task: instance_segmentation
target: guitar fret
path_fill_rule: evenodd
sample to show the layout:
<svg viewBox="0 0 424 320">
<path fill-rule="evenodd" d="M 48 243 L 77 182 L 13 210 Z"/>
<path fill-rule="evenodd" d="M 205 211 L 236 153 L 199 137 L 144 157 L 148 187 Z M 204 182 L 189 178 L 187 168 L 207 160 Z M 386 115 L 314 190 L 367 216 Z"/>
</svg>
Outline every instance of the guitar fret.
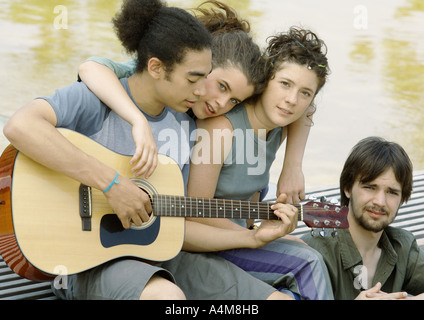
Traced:
<svg viewBox="0 0 424 320">
<path fill-rule="evenodd" d="M 230 200 L 231 204 L 231 215 L 234 216 L 233 206 L 233 202 L 234 201 Z"/>
<path fill-rule="evenodd" d="M 269 221 L 270 218 L 270 205 L 268 205 L 267 208 L 267 217 Z"/>
<path fill-rule="evenodd" d="M 260 208 L 260 202 L 256 203 L 258 204 L 258 212 L 257 219 L 259 219 L 259 215 L 261 211 Z"/>
<path fill-rule="evenodd" d="M 185 197 L 180 197 L 180 217 L 186 216 L 184 214 L 183 216 L 182 210 L 185 208 L 183 203 L 182 202 L 183 198 L 185 202 Z"/>
<path fill-rule="evenodd" d="M 223 206 L 220 204 L 219 207 L 220 213 L 219 217 L 224 218 L 225 218 L 225 209 L 223 212 Z M 221 203 L 223 203 L 223 200 L 222 199 L 218 201 L 222 202 Z"/>
<path fill-rule="evenodd" d="M 241 204 L 241 200 L 239 200 L 239 204 L 240 208 L 239 213 L 240 219 L 242 219 L 242 216 L 243 212 Z"/>
<path fill-rule="evenodd" d="M 176 211 L 178 207 L 179 211 L 179 215 L 178 216 L 182 217 L 181 216 L 181 197 L 179 197 L 174 200 L 176 200 L 175 206 L 176 204 L 175 211 L 175 216 L 177 216 L 177 214 Z M 177 200 L 178 198 L 178 206 L 177 204 Z"/>
<path fill-rule="evenodd" d="M 280 220 L 277 216 L 273 214 L 273 210 L 271 209 L 272 203 L 262 202 L 254 202 L 238 200 L 228 200 L 213 198 L 200 198 L 169 195 L 152 195 L 152 206 L 154 215 L 161 216 L 167 216 L 217 218 L 231 218 L 269 220 Z M 324 205 L 317 203 L 308 203 L 305 205 L 294 205 L 299 209 L 298 220 L 304 222 L 308 227 L 341 228 L 346 228 L 346 207 Z M 332 216 L 327 214 L 331 211 L 335 211 Z"/>
<path fill-rule="evenodd" d="M 172 216 L 173 214 L 172 212 L 174 208 L 174 203 L 173 205 L 172 198 L 173 200 L 172 196 L 169 196 L 169 203 L 170 209 L 169 216 Z"/>
<path fill-rule="evenodd" d="M 240 212 L 240 216 L 242 213 L 242 207 L 241 200 L 239 200 Z"/>
<path fill-rule="evenodd" d="M 168 207 L 168 211 L 167 216 L 171 217 L 172 215 L 172 196 L 168 196 L 167 199 Z"/>
<path fill-rule="evenodd" d="M 177 211 L 176 204 L 176 196 L 174 196 L 173 199 L 174 201 L 172 207 L 173 205 L 174 211 L 173 215 L 176 216 L 177 216 L 176 209 Z"/>
<path fill-rule="evenodd" d="M 162 215 L 166 216 L 166 208 L 167 210 L 166 201 L 166 196 L 163 197 L 163 202 L 161 203 L 165 206 L 164 207 L 162 210 L 163 214 Z"/>
<path fill-rule="evenodd" d="M 216 218 L 218 218 L 218 199 L 215 199 L 216 213 Z"/>
<path fill-rule="evenodd" d="M 166 216 L 171 216 L 171 210 L 172 210 L 170 202 L 170 197 L 168 196 L 166 196 L 166 200 L 167 208 Z"/>
<path fill-rule="evenodd" d="M 258 211 L 257 218 L 255 219 L 259 219 L 259 214 L 261 211 L 261 209 L 259 207 L 259 201 L 258 203 Z"/>
<path fill-rule="evenodd" d="M 178 197 L 174 196 L 174 201 L 173 205 L 174 211 L 174 215 L 176 218 L 177 214 L 177 198 Z"/>
</svg>

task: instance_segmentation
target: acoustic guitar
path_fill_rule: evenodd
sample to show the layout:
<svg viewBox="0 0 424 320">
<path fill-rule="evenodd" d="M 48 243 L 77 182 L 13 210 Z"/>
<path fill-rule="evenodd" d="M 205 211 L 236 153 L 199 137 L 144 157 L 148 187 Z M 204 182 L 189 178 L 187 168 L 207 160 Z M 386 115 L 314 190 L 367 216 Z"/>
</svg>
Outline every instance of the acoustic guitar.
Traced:
<svg viewBox="0 0 424 320">
<path fill-rule="evenodd" d="M 0 254 L 14 272 L 27 279 L 39 281 L 49 281 L 66 270 L 67 274 L 78 273 L 119 257 L 133 257 L 146 260 L 161 261 L 170 259 L 177 255 L 181 249 L 184 239 L 185 217 L 261 219 L 277 219 L 270 207 L 272 203 L 188 197 L 184 197 L 184 182 L 178 165 L 170 158 L 160 155 L 157 168 L 149 179 L 133 178 L 133 182 L 149 194 L 152 204 L 153 212 L 149 221 L 138 227 L 134 225 L 129 229 L 124 229 L 101 191 L 84 185 L 58 172 L 41 165 L 9 145 L 0 157 Z M 323 203 L 309 202 L 299 206 L 299 219 L 310 227 L 325 228 L 348 228 L 347 208 Z M 123 176 L 132 177 L 130 162 L 130 157 L 118 154 L 102 146 L 88 137 L 67 129 L 58 129 L 68 140 L 85 152 L 95 157 L 114 169 Z"/>
</svg>

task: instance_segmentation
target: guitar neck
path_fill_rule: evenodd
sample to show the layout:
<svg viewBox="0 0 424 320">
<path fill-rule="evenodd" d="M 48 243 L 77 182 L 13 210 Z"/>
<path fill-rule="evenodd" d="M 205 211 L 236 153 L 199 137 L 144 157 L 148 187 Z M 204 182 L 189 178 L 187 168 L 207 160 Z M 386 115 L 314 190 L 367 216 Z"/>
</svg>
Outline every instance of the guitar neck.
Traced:
<svg viewBox="0 0 424 320">
<path fill-rule="evenodd" d="M 273 203 L 220 199 L 210 198 L 188 197 L 165 195 L 152 195 L 152 201 L 153 211 L 155 216 L 180 217 L 211 218 L 251 219 L 274 220 L 279 220 L 270 207 Z M 303 205 L 295 205 L 299 210 L 299 221 L 302 220 Z"/>
</svg>

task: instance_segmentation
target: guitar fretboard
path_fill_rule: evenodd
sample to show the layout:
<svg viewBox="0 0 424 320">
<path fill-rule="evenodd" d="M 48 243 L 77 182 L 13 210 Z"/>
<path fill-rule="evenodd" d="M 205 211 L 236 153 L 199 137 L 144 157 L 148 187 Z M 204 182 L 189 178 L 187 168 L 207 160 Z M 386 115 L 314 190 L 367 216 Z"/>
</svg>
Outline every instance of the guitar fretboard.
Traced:
<svg viewBox="0 0 424 320">
<path fill-rule="evenodd" d="M 250 219 L 277 220 L 278 218 L 270 207 L 273 203 L 220 199 L 211 198 L 189 197 L 166 195 L 152 195 L 153 214 L 158 216 L 179 217 L 212 218 Z M 299 220 L 301 220 L 301 215 L 302 205 L 295 205 L 299 210 Z"/>
</svg>

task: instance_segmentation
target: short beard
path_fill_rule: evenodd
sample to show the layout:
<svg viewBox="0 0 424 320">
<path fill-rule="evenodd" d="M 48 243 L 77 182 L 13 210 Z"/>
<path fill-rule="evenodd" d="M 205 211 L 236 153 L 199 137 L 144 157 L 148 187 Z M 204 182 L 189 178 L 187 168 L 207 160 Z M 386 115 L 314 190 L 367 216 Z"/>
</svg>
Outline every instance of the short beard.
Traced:
<svg viewBox="0 0 424 320">
<path fill-rule="evenodd" d="M 397 211 L 392 220 L 388 220 L 384 222 L 378 222 L 372 223 L 375 222 L 371 219 L 366 219 L 364 214 L 360 215 L 362 216 L 357 216 L 357 215 L 354 211 L 353 213 L 353 217 L 357 224 L 359 225 L 366 230 L 369 231 L 376 233 L 380 232 L 393 222 L 393 221 L 397 215 Z M 370 209 L 384 213 L 388 216 L 389 215 L 387 211 L 379 208 L 378 210 L 372 207 L 365 207 L 364 210 L 368 210 Z M 352 208 L 354 208 L 354 204 L 350 198 Z"/>
</svg>

